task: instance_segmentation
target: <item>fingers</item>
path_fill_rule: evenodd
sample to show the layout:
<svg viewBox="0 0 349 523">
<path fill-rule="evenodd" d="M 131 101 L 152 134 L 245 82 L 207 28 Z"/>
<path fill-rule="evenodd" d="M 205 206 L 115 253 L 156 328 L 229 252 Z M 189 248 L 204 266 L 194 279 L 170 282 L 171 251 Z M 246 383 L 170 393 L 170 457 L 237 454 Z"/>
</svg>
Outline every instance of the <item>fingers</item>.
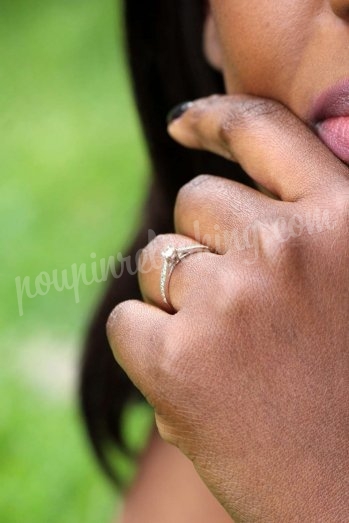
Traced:
<svg viewBox="0 0 349 523">
<path fill-rule="evenodd" d="M 153 404 L 154 384 L 161 355 L 159 353 L 162 343 L 162 334 L 165 330 L 170 317 L 163 311 L 155 307 L 136 301 L 127 301 L 117 306 L 110 315 L 107 324 L 107 336 L 115 357 L 118 362 L 125 370 L 132 381 L 148 400 Z"/>
<path fill-rule="evenodd" d="M 285 201 L 295 201 L 330 187 L 348 185 L 348 169 L 310 130 L 304 123 L 278 102 L 245 95 L 215 96 L 193 102 L 183 114 L 169 125 L 169 133 L 177 141 L 187 147 L 205 149 L 240 163 L 242 167 L 254 180 Z"/>
<path fill-rule="evenodd" d="M 224 254 L 236 246 L 238 237 L 260 223 L 271 223 L 273 216 L 277 218 L 281 212 L 286 213 L 286 204 L 272 199 L 255 190 L 233 181 L 215 176 L 202 175 L 187 183 L 180 191 L 177 198 L 175 208 L 175 227 L 177 233 L 193 238 L 202 244 L 209 245 L 212 250 L 220 254 Z"/>
<path fill-rule="evenodd" d="M 143 297 L 146 302 L 157 306 L 168 312 L 178 311 L 193 300 L 191 291 L 195 288 L 196 300 L 202 286 L 207 284 L 203 279 L 203 274 L 208 274 L 210 270 L 216 270 L 215 262 L 218 256 L 208 251 L 204 252 L 192 252 L 177 263 L 167 263 L 164 256 L 169 247 L 181 249 L 194 246 L 202 247 L 199 243 L 187 237 L 178 235 L 160 235 L 153 240 L 142 252 L 138 262 L 138 275 L 141 292 Z M 163 286 L 160 284 L 163 279 Z"/>
</svg>

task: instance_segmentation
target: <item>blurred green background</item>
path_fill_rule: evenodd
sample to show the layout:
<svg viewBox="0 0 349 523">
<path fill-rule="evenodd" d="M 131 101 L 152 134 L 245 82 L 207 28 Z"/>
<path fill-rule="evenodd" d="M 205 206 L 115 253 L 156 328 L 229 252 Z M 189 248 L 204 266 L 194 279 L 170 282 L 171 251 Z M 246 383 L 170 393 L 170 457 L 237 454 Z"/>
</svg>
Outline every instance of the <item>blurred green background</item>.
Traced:
<svg viewBox="0 0 349 523">
<path fill-rule="evenodd" d="M 119 2 L 110 0 L 0 0 L 0 157 L 1 179 L 0 202 L 1 273 L 0 328 L 0 521 L 6 523 L 41 523 L 112 522 L 119 505 L 116 492 L 103 477 L 90 452 L 76 405 L 76 376 L 81 345 L 88 320 L 104 288 L 104 284 L 80 285 L 80 302 L 76 304 L 73 290 L 57 291 L 53 289 L 45 296 L 23 297 L 23 316 L 19 315 L 15 277 L 29 277 L 32 293 L 36 277 L 42 272 L 70 270 L 73 264 L 91 263 L 123 251 L 137 226 L 142 201 L 146 191 L 148 166 L 133 105 L 123 50 Z"/>
</svg>

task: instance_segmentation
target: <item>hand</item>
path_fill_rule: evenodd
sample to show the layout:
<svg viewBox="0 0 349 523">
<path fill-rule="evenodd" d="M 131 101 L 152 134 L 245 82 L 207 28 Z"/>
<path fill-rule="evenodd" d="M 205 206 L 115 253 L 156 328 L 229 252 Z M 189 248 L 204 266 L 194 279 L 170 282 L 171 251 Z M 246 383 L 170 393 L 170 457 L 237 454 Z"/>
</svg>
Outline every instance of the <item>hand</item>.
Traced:
<svg viewBox="0 0 349 523">
<path fill-rule="evenodd" d="M 156 238 L 144 251 L 140 261 L 140 283 L 145 303 L 130 301 L 116 307 L 108 322 L 108 336 L 117 359 L 154 408 L 159 432 L 165 440 L 179 447 L 193 462 L 200 475 L 231 516 L 242 522 L 349 522 L 349 293 L 349 171 L 305 125 L 277 102 L 252 97 L 224 96 L 198 100 L 169 128 L 170 134 L 185 146 L 206 149 L 237 161 L 254 180 L 280 199 L 274 199 L 234 182 L 211 176 L 201 176 L 186 185 L 179 193 L 175 210 L 176 234 Z M 191 245 L 196 242 L 208 245 L 212 252 L 193 254 L 175 266 L 170 283 L 170 296 L 175 315 L 162 301 L 159 289 L 162 250 L 168 245 Z"/>
</svg>

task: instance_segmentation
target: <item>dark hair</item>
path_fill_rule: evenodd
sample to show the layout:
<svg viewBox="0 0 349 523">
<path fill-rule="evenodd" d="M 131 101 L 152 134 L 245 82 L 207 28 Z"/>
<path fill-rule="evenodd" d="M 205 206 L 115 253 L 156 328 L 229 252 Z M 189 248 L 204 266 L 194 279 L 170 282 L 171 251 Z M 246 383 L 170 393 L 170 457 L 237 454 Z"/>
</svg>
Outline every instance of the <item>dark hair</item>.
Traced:
<svg viewBox="0 0 349 523">
<path fill-rule="evenodd" d="M 147 231 L 152 228 L 157 234 L 170 232 L 172 228 L 172 213 L 176 194 L 182 185 L 198 174 L 209 173 L 237 180 L 250 185 L 249 179 L 238 166 L 205 152 L 186 150 L 172 141 L 166 132 L 166 115 L 173 106 L 181 102 L 217 93 L 224 93 L 223 77 L 208 65 L 203 55 L 202 44 L 202 31 L 205 12 L 204 0 L 125 0 L 123 4 L 128 54 L 135 96 L 153 168 L 153 182 L 145 208 L 142 226 L 128 253 L 132 256 L 147 243 Z M 131 453 L 127 441 L 123 440 L 121 418 L 126 405 L 134 401 L 143 401 L 140 395 L 125 374 L 115 362 L 105 334 L 105 325 L 109 314 L 116 304 L 127 299 L 141 299 L 136 277 L 125 273 L 121 279 L 110 279 L 104 298 L 94 316 L 89 329 L 83 357 L 80 386 L 81 407 L 91 442 L 98 459 L 109 476 L 118 482 L 120 476 L 110 463 L 108 449 L 112 445 L 127 455 Z"/>
</svg>

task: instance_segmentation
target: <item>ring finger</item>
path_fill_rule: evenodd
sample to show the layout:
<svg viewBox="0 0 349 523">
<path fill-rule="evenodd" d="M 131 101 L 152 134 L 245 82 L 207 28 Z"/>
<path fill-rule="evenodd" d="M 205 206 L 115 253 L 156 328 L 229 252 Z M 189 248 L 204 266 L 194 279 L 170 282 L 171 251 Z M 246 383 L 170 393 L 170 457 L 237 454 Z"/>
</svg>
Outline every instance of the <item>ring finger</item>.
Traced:
<svg viewBox="0 0 349 523">
<path fill-rule="evenodd" d="M 179 310 L 193 299 L 193 289 L 195 296 L 195 301 L 199 300 L 200 293 L 212 271 L 216 271 L 219 255 L 213 253 L 205 246 L 185 236 L 174 234 L 157 236 L 142 252 L 138 261 L 138 276 L 141 291 L 145 302 L 155 305 L 168 312 L 174 312 Z"/>
</svg>

